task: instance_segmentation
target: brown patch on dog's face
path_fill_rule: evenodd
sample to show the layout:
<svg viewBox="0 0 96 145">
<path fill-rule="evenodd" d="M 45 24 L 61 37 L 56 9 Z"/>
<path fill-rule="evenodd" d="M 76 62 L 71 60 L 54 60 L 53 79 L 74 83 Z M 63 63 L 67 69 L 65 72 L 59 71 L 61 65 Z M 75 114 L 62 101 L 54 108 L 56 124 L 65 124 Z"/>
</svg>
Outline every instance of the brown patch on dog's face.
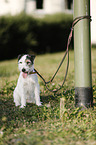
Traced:
<svg viewBox="0 0 96 145">
<path fill-rule="evenodd" d="M 33 64 L 35 57 L 35 55 L 27 55 L 26 58 L 26 60 L 30 60 L 32 63 Z"/>
<path fill-rule="evenodd" d="M 28 59 L 25 60 L 25 61 L 28 66 L 32 65 L 34 63 Z"/>
<path fill-rule="evenodd" d="M 25 60 L 28 66 L 35 64 L 34 63 L 35 55 L 27 55 L 26 58 L 26 60 Z"/>
</svg>

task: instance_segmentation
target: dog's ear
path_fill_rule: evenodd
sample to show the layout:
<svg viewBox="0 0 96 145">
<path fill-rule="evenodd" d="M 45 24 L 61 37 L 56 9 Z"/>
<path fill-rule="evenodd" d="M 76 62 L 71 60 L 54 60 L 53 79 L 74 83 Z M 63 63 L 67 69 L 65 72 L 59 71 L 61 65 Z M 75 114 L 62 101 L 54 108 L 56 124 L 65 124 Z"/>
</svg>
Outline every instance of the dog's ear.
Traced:
<svg viewBox="0 0 96 145">
<path fill-rule="evenodd" d="M 18 62 L 20 60 L 23 55 L 24 54 L 19 54 L 18 57 Z"/>
</svg>

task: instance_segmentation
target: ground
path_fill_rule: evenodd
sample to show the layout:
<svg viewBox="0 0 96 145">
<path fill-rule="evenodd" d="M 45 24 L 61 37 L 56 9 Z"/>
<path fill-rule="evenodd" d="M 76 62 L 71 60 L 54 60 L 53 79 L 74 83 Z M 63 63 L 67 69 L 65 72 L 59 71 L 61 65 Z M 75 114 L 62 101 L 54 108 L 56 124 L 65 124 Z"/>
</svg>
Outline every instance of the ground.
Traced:
<svg viewBox="0 0 96 145">
<path fill-rule="evenodd" d="M 67 79 L 65 83 L 63 88 L 56 94 L 52 93 L 47 90 L 43 84 L 42 80 L 39 77 L 39 81 L 41 90 L 41 101 L 43 102 L 43 106 L 39 107 L 33 104 L 27 104 L 26 109 L 20 109 L 19 107 L 15 107 L 13 100 L 13 91 L 16 85 L 19 74 L 17 63 L 17 59 L 6 61 L 0 62 L 0 145 L 55 145 L 59 144 L 60 145 L 70 145 L 68 144 L 75 145 L 96 145 L 96 49 L 92 49 L 92 75 L 94 104 L 94 108 L 87 109 L 80 111 L 80 108 L 75 108 L 74 105 L 74 51 L 69 51 L 70 57 L 70 62 L 68 74 Z M 46 80 L 49 80 L 55 71 L 60 61 L 64 54 L 64 52 L 60 53 L 41 55 L 36 57 L 35 62 L 35 68 L 43 75 Z M 49 85 L 49 89 L 54 89 L 59 86 L 62 82 L 66 68 L 66 60 L 63 65 L 53 83 Z M 60 98 L 64 98 L 65 100 L 63 117 L 60 120 Z"/>
</svg>

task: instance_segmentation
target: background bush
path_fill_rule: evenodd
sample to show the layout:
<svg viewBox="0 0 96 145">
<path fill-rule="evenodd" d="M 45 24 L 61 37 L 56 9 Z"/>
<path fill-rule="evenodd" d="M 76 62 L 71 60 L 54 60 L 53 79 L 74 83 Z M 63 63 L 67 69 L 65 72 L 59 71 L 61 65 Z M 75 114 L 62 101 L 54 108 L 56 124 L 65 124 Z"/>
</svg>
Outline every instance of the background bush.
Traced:
<svg viewBox="0 0 96 145">
<path fill-rule="evenodd" d="M 31 16 L 20 14 L 21 15 L 13 16 L 6 16 L 0 17 L 0 60 L 6 59 L 10 59 L 16 57 L 17 57 L 18 54 L 23 53 L 30 53 L 34 52 L 38 54 L 40 54 L 48 52 L 52 52 L 61 51 L 66 49 L 67 41 L 71 26 L 72 22 L 72 17 L 71 15 L 59 14 L 52 15 L 48 15 L 42 18 L 34 18 Z"/>
</svg>

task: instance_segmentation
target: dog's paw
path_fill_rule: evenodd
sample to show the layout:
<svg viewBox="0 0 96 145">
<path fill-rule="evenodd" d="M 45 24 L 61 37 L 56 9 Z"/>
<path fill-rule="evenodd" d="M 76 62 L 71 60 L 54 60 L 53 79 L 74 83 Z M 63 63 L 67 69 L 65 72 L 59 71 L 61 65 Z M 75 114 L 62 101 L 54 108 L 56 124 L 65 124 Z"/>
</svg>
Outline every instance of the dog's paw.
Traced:
<svg viewBox="0 0 96 145">
<path fill-rule="evenodd" d="M 37 106 L 42 106 L 42 102 L 38 102 L 40 103 L 36 103 Z"/>
<path fill-rule="evenodd" d="M 15 104 L 16 107 L 20 106 L 20 104 Z"/>
<path fill-rule="evenodd" d="M 21 105 L 20 108 L 25 108 L 26 106 L 25 105 Z"/>
</svg>

